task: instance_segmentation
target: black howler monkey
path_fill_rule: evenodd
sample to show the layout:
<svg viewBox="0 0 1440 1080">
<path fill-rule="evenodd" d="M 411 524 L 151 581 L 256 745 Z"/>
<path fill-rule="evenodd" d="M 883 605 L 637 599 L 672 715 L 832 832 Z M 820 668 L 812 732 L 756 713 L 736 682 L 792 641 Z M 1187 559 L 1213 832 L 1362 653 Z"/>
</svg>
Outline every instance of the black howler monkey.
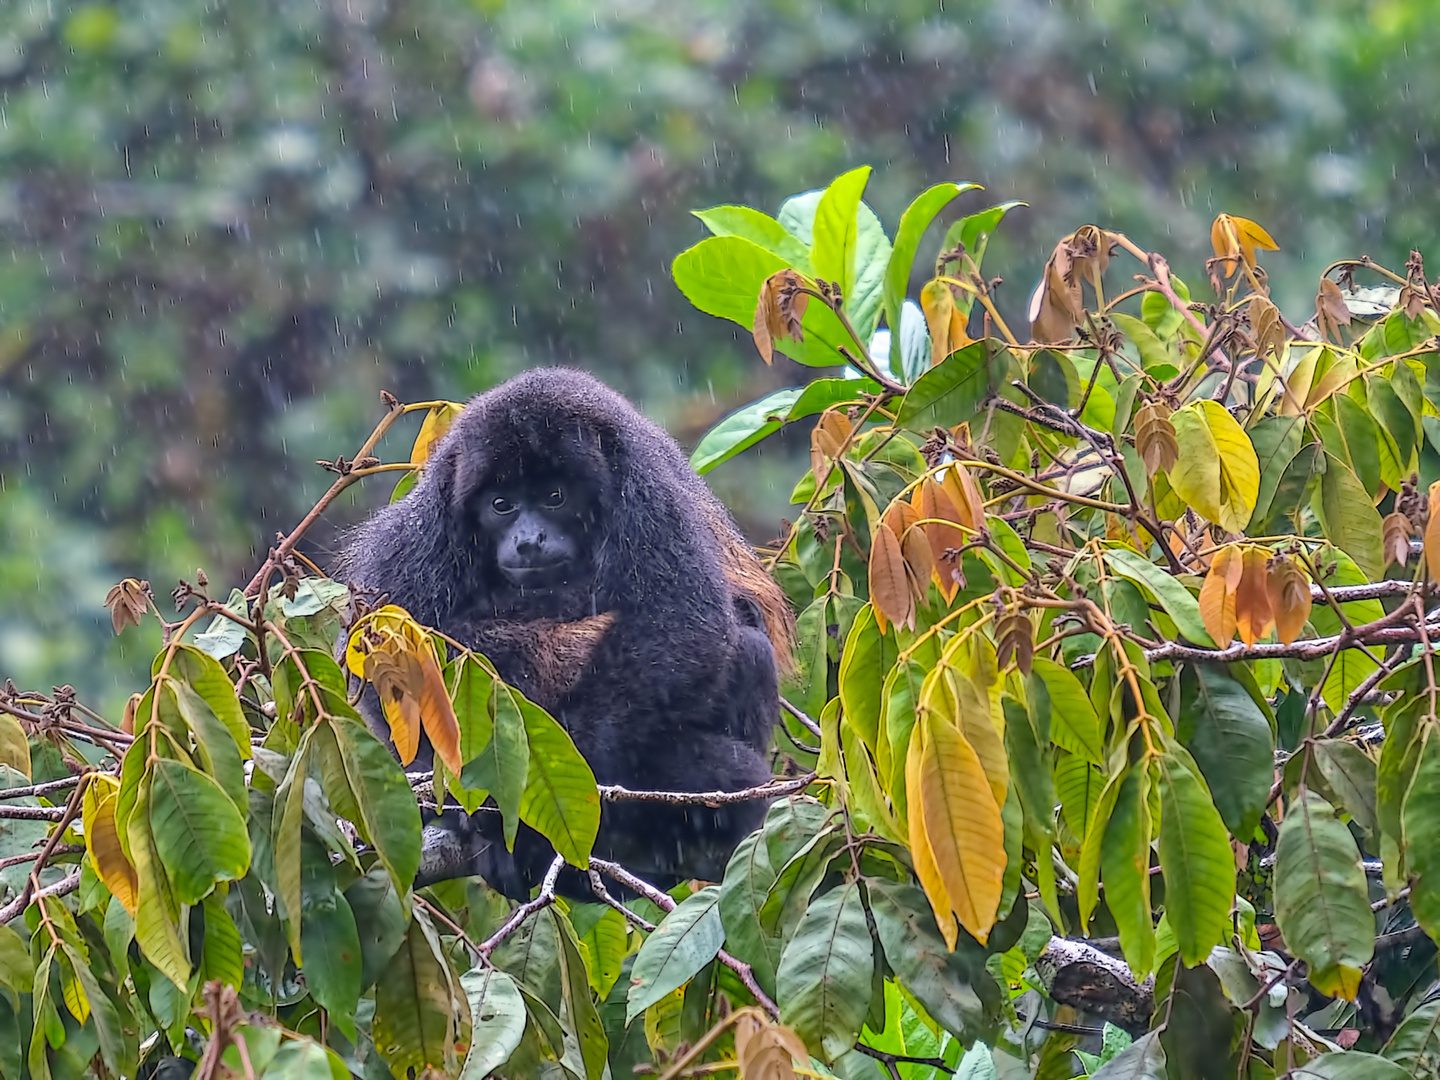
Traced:
<svg viewBox="0 0 1440 1080">
<path fill-rule="evenodd" d="M 532 370 L 471 400 L 435 449 L 413 491 L 358 526 L 339 562 L 337 578 L 383 594 L 418 618 L 490 657 L 500 674 L 564 724 L 601 784 L 674 791 L 734 790 L 762 783 L 770 776 L 765 754 L 778 711 L 777 654 L 787 661 L 790 613 L 783 596 L 672 438 L 593 377 L 572 369 Z M 605 804 L 595 854 L 617 861 L 664 886 L 686 877 L 718 879 L 735 844 L 764 818 L 763 802 L 706 807 L 614 802 Z M 553 857 L 543 838 L 523 828 L 513 855 L 505 850 L 495 813 L 483 810 L 472 819 L 449 810 L 427 838 L 449 849 L 448 865 L 428 871 L 430 878 L 476 873 L 512 897 L 527 893 Z M 384 721 L 372 714 L 371 725 L 385 738 Z"/>
</svg>

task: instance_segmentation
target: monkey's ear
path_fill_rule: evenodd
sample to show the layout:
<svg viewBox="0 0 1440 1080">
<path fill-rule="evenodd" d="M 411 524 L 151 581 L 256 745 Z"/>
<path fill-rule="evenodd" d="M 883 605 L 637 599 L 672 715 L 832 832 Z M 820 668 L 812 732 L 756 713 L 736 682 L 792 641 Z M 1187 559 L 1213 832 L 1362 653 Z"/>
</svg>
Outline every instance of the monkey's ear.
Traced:
<svg viewBox="0 0 1440 1080">
<path fill-rule="evenodd" d="M 448 486 L 451 505 L 457 507 L 465 505 L 474 494 L 483 487 L 488 470 L 485 456 L 474 447 L 458 444 L 452 440 L 442 459 L 435 464 L 444 471 L 438 479 L 444 488 Z"/>
</svg>

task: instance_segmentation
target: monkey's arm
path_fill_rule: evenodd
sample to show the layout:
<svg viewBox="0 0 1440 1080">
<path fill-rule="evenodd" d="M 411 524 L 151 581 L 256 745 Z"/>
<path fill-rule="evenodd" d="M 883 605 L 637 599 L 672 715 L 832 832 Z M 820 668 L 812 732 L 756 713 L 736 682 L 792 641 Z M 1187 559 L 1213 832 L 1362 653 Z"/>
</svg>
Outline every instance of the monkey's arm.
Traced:
<svg viewBox="0 0 1440 1080">
<path fill-rule="evenodd" d="M 501 676 L 543 707 L 552 708 L 572 688 L 615 621 L 615 614 L 609 612 L 569 622 L 547 619 L 525 621 L 500 619 L 476 621 L 455 636 L 493 662 Z"/>
</svg>

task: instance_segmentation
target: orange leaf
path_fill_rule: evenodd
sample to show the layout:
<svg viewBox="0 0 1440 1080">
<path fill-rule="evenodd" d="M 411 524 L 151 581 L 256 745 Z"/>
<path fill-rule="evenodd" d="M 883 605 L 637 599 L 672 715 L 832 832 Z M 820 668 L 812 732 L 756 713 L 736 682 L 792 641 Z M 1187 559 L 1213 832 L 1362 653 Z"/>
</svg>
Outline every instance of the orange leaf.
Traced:
<svg viewBox="0 0 1440 1080">
<path fill-rule="evenodd" d="M 1239 549 L 1232 545 L 1221 549 L 1214 557 L 1199 595 L 1199 604 L 1203 621 L 1207 630 L 1218 645 L 1223 648 L 1234 638 L 1237 624 L 1235 595 L 1243 572 L 1243 557 Z"/>
<path fill-rule="evenodd" d="M 911 504 L 918 513 L 918 519 L 925 522 L 920 527 L 929 543 L 939 586 L 948 603 L 953 599 L 958 587 L 958 557 L 948 557 L 947 552 L 964 547 L 967 537 L 957 523 L 963 523 L 964 516 L 944 489 L 931 477 L 926 477 L 913 493 Z"/>
<path fill-rule="evenodd" d="M 773 274 L 763 283 L 758 298 L 752 333 L 757 349 L 768 366 L 773 361 L 773 341 L 790 339 L 799 342 L 804 340 L 801 320 L 808 305 L 809 294 L 798 291 L 802 281 L 800 275 L 792 269 L 784 269 Z"/>
<path fill-rule="evenodd" d="M 1252 269 L 1256 266 L 1255 252 L 1257 248 L 1263 250 L 1278 250 L 1278 246 L 1263 227 L 1248 219 L 1221 213 L 1214 221 L 1211 232 L 1212 246 L 1217 257 L 1233 267 L 1237 255 Z M 1232 271 L 1227 267 L 1227 276 Z"/>
<path fill-rule="evenodd" d="M 1428 518 L 1424 535 L 1424 551 L 1428 574 L 1430 579 L 1440 581 L 1440 481 L 1434 481 L 1429 488 Z"/>
<path fill-rule="evenodd" d="M 930 581 L 937 571 L 931 547 L 921 529 L 913 529 L 903 534 L 901 548 L 907 566 L 910 588 L 917 604 L 924 604 L 928 598 Z"/>
<path fill-rule="evenodd" d="M 963 465 L 953 464 L 938 474 L 940 485 L 950 499 L 958 514 L 954 520 L 977 533 L 984 525 L 985 518 L 983 497 L 973 475 Z"/>
<path fill-rule="evenodd" d="M 1398 563 L 1402 568 L 1407 564 L 1410 553 L 1410 541 L 1414 531 L 1412 523 L 1404 513 L 1394 512 L 1385 517 L 1382 523 L 1382 547 L 1386 566 L 1392 563 Z"/>
<path fill-rule="evenodd" d="M 911 504 L 897 499 L 887 508 L 883 519 L 902 541 L 902 549 L 906 532 L 919 521 L 920 516 Z"/>
<path fill-rule="evenodd" d="M 1269 571 L 1268 589 L 1275 618 L 1277 634 L 1281 642 L 1289 644 L 1298 638 L 1311 612 L 1312 598 L 1309 580 L 1303 571 L 1287 556 L 1281 555 L 1272 560 Z"/>
<path fill-rule="evenodd" d="M 874 532 L 868 574 L 870 598 L 876 614 L 877 623 L 883 635 L 887 620 L 905 628 L 913 629 L 915 624 L 915 609 L 906 574 L 906 567 L 899 540 L 889 525 L 882 522 Z"/>
<path fill-rule="evenodd" d="M 460 752 L 460 735 L 457 718 L 447 692 L 437 658 L 430 649 L 426 649 L 426 654 L 421 661 L 423 680 L 418 703 L 420 720 L 430 740 L 435 755 L 453 775 L 458 775 L 463 764 Z"/>
<path fill-rule="evenodd" d="M 1236 630 L 1246 645 L 1253 645 L 1276 624 L 1268 586 L 1268 553 L 1265 549 L 1251 546 L 1244 549 L 1241 578 L 1236 590 L 1235 601 Z"/>
</svg>

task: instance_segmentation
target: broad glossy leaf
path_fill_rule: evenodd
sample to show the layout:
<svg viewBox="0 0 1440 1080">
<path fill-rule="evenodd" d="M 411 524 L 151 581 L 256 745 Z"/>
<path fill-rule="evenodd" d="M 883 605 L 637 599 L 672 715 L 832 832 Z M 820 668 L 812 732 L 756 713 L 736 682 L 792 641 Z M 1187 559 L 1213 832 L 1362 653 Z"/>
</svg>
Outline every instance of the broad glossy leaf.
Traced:
<svg viewBox="0 0 1440 1080">
<path fill-rule="evenodd" d="M 787 230 L 779 221 L 754 208 L 738 205 L 723 205 L 691 212 L 717 236 L 738 236 L 750 241 L 786 260 L 791 266 L 805 274 L 813 277 L 808 246 Z"/>
<path fill-rule="evenodd" d="M 870 166 L 862 166 L 838 176 L 824 191 L 817 205 L 812 226 L 811 256 L 817 277 L 840 285 L 848 300 L 858 268 L 856 257 L 857 233 L 857 211 L 871 172 Z"/>
<path fill-rule="evenodd" d="M 876 752 L 881 708 L 881 696 L 884 680 L 895 662 L 898 650 L 894 636 L 882 636 L 876 623 L 873 607 L 866 605 L 855 618 L 841 654 L 838 689 L 845 722 L 855 730 L 872 753 Z"/>
<path fill-rule="evenodd" d="M 177 901 L 184 904 L 197 904 L 219 882 L 242 878 L 250 865 L 251 845 L 245 821 L 233 802 L 212 778 L 180 762 L 161 758 L 152 765 L 150 822 L 159 859 L 169 875 Z"/>
<path fill-rule="evenodd" d="M 1181 714 L 1176 732 L 1200 768 L 1225 825 L 1237 839 L 1247 840 L 1254 832 L 1269 795 L 1274 769 L 1274 743 L 1269 721 L 1245 688 L 1218 665 L 1198 664 L 1186 670 L 1181 685 Z"/>
<path fill-rule="evenodd" d="M 470 1004 L 473 1036 L 470 1048 L 460 1075 L 461 1080 L 483 1080 L 508 1060 L 519 1044 L 524 1033 L 527 1016 L 523 998 L 513 979 L 507 973 L 491 968 L 476 968 L 462 975 L 460 981 Z"/>
<path fill-rule="evenodd" d="M 455 1056 L 451 1018 L 450 978 L 443 961 L 435 952 L 417 919 L 413 918 L 405 941 L 393 959 L 386 976 L 376 983 L 373 1034 L 376 1049 L 394 1073 L 401 1073 L 412 1068 L 418 1076 L 428 1066 L 448 1076 L 454 1074 L 453 1060 Z"/>
<path fill-rule="evenodd" d="M 171 663 L 171 672 L 190 686 L 206 703 L 232 736 L 242 759 L 250 759 L 250 727 L 245 719 L 238 700 L 234 684 L 216 659 L 202 650 L 182 643 L 176 647 Z"/>
<path fill-rule="evenodd" d="M 1372 499 L 1377 495 L 1381 478 L 1380 434 L 1378 426 L 1365 407 L 1348 394 L 1338 394 L 1332 400 L 1336 413 L 1336 419 L 1344 439 L 1344 452 L 1353 470 Z"/>
<path fill-rule="evenodd" d="M 960 423 L 975 420 L 983 403 L 995 387 L 994 371 L 998 370 L 999 358 L 990 358 L 986 341 L 977 341 L 951 355 L 920 377 L 910 389 L 900 405 L 897 421 L 899 426 L 913 430 L 926 430 L 935 426 L 952 427 Z"/>
<path fill-rule="evenodd" d="M 512 848 L 518 826 L 521 800 L 529 772 L 530 750 L 520 703 L 522 699 L 518 692 L 507 686 L 496 684 L 492 699 L 494 713 L 491 739 L 481 750 L 479 754 L 462 768 L 459 779 L 465 787 L 490 794 L 501 814 L 507 846 Z"/>
<path fill-rule="evenodd" d="M 1186 751 L 1171 742 L 1156 763 L 1161 808 L 1159 854 L 1166 887 L 1167 918 L 1175 934 L 1181 957 L 1189 967 L 1202 963 L 1213 947 L 1224 939 L 1234 892 L 1235 866 L 1226 829 Z"/>
<path fill-rule="evenodd" d="M 1417 766 L 1402 807 L 1405 865 L 1411 876 L 1411 906 L 1417 921 L 1433 936 L 1440 935 L 1440 828 L 1436 827 L 1440 819 L 1440 730 L 1432 727 L 1423 733 Z"/>
<path fill-rule="evenodd" d="M 567 916 L 558 911 L 553 911 L 559 932 L 564 1025 L 576 1045 L 577 1054 L 568 1047 L 563 1059 L 569 1071 L 582 1071 L 588 1080 L 600 1080 L 605 1074 L 608 1052 L 607 1036 L 592 997 L 588 973 L 573 928 Z"/>
<path fill-rule="evenodd" d="M 945 182 L 933 186 L 914 199 L 901 216 L 883 284 L 883 305 L 887 325 L 891 328 L 890 367 L 895 371 L 902 371 L 900 334 L 896 332 L 901 324 L 901 308 L 906 296 L 915 256 L 924 234 L 937 215 L 959 194 L 979 187 L 972 183 L 961 184 Z"/>
<path fill-rule="evenodd" d="M 361 991 L 362 969 L 362 949 L 355 916 L 344 895 L 335 888 L 333 872 L 327 862 L 321 863 L 314 848 L 307 845 L 307 866 L 303 875 L 300 920 L 304 975 L 312 996 L 349 1038 L 354 1038 L 356 1009 Z M 310 868 L 313 863 L 323 867 L 318 873 Z"/>
<path fill-rule="evenodd" d="M 1198 645 L 1211 646 L 1215 644 L 1205 627 L 1196 596 L 1178 580 L 1160 567 L 1130 550 L 1118 548 L 1105 550 L 1104 557 L 1115 572 L 1145 587 L 1155 598 L 1162 608 L 1174 621 L 1179 632 Z"/>
<path fill-rule="evenodd" d="M 1048 698 L 1048 727 L 1055 744 L 1091 763 L 1101 764 L 1104 754 L 1102 725 L 1094 707 L 1083 686 L 1070 670 L 1046 658 L 1036 657 L 1032 662 L 1032 670 L 1029 682 L 1031 698 L 1038 717 L 1045 707 L 1038 702 Z"/>
<path fill-rule="evenodd" d="M 1105 827 L 1101 848 L 1101 861 L 1107 906 L 1117 925 L 1122 949 L 1132 971 L 1142 977 L 1153 969 L 1155 957 L 1155 937 L 1151 911 L 1149 874 L 1151 829 L 1148 792 L 1150 778 L 1142 764 L 1129 769 L 1119 786 L 1113 808 Z"/>
<path fill-rule="evenodd" d="M 128 827 L 130 856 L 136 868 L 138 892 L 135 939 L 145 957 L 178 988 L 188 985 L 191 970 L 186 946 L 179 934 L 179 907 L 152 835 L 150 821 L 150 783 L 148 778 L 138 789 Z"/>
<path fill-rule="evenodd" d="M 1248 430 L 1256 454 L 1260 477 L 1255 509 L 1251 521 L 1263 524 L 1268 518 L 1282 477 L 1300 449 L 1305 429 L 1305 417 L 1298 414 L 1291 416 L 1273 416 L 1262 419 Z"/>
<path fill-rule="evenodd" d="M 1161 1045 L 1159 1032 L 1151 1031 L 1144 1035 L 1091 1075 L 1091 1080 L 1166 1080 L 1166 1060 L 1164 1051 Z"/>
<path fill-rule="evenodd" d="M 1437 1080 L 1440 1076 L 1440 999 L 1433 999 L 1421 1005 L 1404 1020 L 1394 1032 L 1383 1049 L 1383 1057 L 1406 1070 L 1408 1074 L 1421 1080 Z"/>
<path fill-rule="evenodd" d="M 408 895 L 419 865 L 421 832 L 418 808 L 412 791 L 401 768 L 388 749 L 362 723 L 346 718 L 336 718 L 331 724 L 353 802 L 361 817 L 355 822 L 389 871 L 401 896 Z M 332 805 L 340 805 L 334 795 L 326 791 Z"/>
<path fill-rule="evenodd" d="M 923 892 L 914 885 L 873 878 L 866 883 L 871 911 L 887 963 L 909 993 L 919 1001 L 929 1016 L 963 1042 L 982 1032 L 998 1008 L 1001 990 L 985 967 L 986 951 L 968 937 L 961 937 L 952 952 L 940 935 Z"/>
<path fill-rule="evenodd" d="M 722 885 L 719 909 L 729 951 L 743 961 L 750 963 L 763 989 L 773 994 L 775 973 L 784 944 L 778 937 L 768 934 L 761 924 L 759 912 L 777 875 L 771 866 L 762 833 L 756 832 L 742 841 L 727 866 Z"/>
<path fill-rule="evenodd" d="M 821 413 L 834 405 L 856 400 L 864 393 L 878 393 L 879 385 L 869 379 L 827 378 L 814 380 L 805 386 L 776 391 L 745 406 L 721 420 L 704 436 L 691 454 L 691 465 L 699 474 L 704 474 L 780 429 L 785 423 Z"/>
<path fill-rule="evenodd" d="M 648 1008 L 683 985 L 714 959 L 726 939 L 719 907 L 721 888 L 710 886 L 685 899 L 671 911 L 642 945 L 631 972 L 626 1017 L 627 1025 Z"/>
<path fill-rule="evenodd" d="M 520 804 L 520 818 L 549 840 L 559 854 L 576 867 L 585 868 L 599 828 L 600 812 L 599 798 L 593 773 L 567 732 L 541 708 L 523 698 L 518 698 L 529 746 L 529 769 Z"/>
<path fill-rule="evenodd" d="M 1414 1075 L 1393 1062 L 1377 1055 L 1353 1051 L 1345 1051 L 1321 1055 L 1292 1070 L 1289 1076 L 1293 1080 L 1414 1080 Z"/>
<path fill-rule="evenodd" d="M 1061 751 L 1057 755 L 1055 765 L 1055 783 L 1057 795 L 1065 821 L 1076 836 L 1082 838 L 1088 835 L 1105 783 L 1105 777 L 1096 766 L 1081 756 Z"/>
<path fill-rule="evenodd" d="M 1327 451 L 1326 468 L 1313 502 L 1324 535 L 1333 544 L 1347 553 L 1371 581 L 1383 575 L 1384 563 L 1382 539 L 1382 520 L 1369 495 L 1352 470 L 1344 461 Z"/>
<path fill-rule="evenodd" d="M 851 882 L 828 891 L 812 903 L 783 952 L 777 976 L 777 994 L 782 1022 L 793 1029 L 813 1052 L 831 1062 L 850 1051 L 864 1022 L 872 992 L 873 946 L 858 883 Z"/>
<path fill-rule="evenodd" d="M 1331 805 L 1314 793 L 1302 788 L 1299 798 L 1287 806 L 1278 841 L 1275 874 L 1275 915 L 1290 951 L 1308 964 L 1310 981 L 1323 993 L 1353 999 L 1359 985 L 1361 970 L 1374 954 L 1374 922 L 1358 848 L 1348 829 L 1335 818 Z"/>
</svg>

